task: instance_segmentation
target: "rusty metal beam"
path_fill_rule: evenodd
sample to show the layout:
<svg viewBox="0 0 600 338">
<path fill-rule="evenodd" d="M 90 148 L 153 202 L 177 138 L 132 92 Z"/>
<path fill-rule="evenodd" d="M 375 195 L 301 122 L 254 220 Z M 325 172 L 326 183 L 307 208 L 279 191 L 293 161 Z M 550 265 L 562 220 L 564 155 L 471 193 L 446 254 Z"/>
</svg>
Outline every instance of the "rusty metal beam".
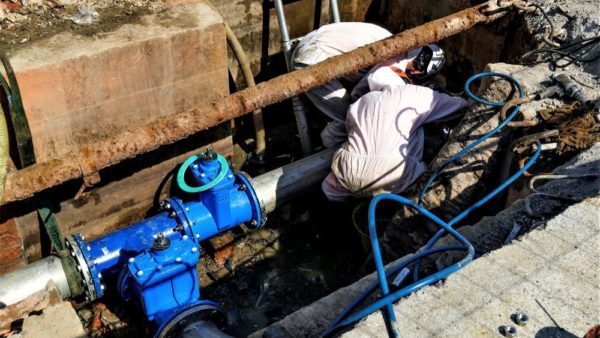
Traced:
<svg viewBox="0 0 600 338">
<path fill-rule="evenodd" d="M 82 146 L 79 150 L 68 153 L 60 158 L 37 164 L 8 174 L 5 194 L 2 203 L 25 199 L 34 195 L 35 193 L 74 179 L 92 177 L 101 170 L 125 160 L 177 141 L 226 121 L 297 95 L 335 79 L 371 66 L 387 59 L 427 44 L 436 42 L 469 29 L 477 24 L 490 22 L 500 17 L 502 13 L 491 16 L 480 13 L 486 4 L 482 4 L 458 12 L 403 32 L 345 54 L 334 57 L 310 67 L 280 76 L 186 112 L 161 118 L 145 126 L 96 142 Z"/>
</svg>

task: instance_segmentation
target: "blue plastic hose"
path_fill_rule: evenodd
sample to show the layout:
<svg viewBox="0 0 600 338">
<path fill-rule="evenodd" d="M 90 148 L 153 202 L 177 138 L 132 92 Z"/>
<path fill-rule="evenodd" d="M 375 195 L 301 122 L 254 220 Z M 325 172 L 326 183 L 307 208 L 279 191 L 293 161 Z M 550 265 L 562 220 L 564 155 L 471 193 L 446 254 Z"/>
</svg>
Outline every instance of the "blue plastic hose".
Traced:
<svg viewBox="0 0 600 338">
<path fill-rule="evenodd" d="M 510 121 L 516 117 L 520 109 L 520 105 L 516 105 L 504 121 L 503 121 L 495 128 L 482 137 L 470 144 L 454 155 L 436 169 L 426 182 L 419 196 L 418 203 L 422 205 L 422 200 L 432 184 L 438 176 L 440 172 L 463 155 L 489 138 L 502 130 Z M 519 97 L 522 98 L 525 96 L 525 92 L 519 82 L 511 76 L 505 74 L 492 72 L 483 72 L 470 77 L 465 84 L 465 91 L 468 96 L 476 102 L 482 104 L 494 107 L 502 107 L 506 102 L 490 101 L 482 99 L 473 94 L 470 88 L 472 82 L 483 77 L 496 76 L 507 80 L 516 87 L 519 93 Z"/>
<path fill-rule="evenodd" d="M 522 175 L 529 169 L 530 169 L 539 157 L 541 153 L 541 144 L 537 142 L 537 148 L 534 154 L 530 159 L 523 167 L 490 193 L 480 200 L 462 212 L 450 221 L 447 223 L 451 228 L 461 220 L 468 216 L 471 212 L 480 207 L 496 196 L 499 193 L 505 189 Z M 430 248 L 445 234 L 445 230 L 441 228 L 426 245 L 424 248 L 426 250 Z M 420 265 L 420 261 L 417 261 L 413 272 L 415 281 L 419 278 Z"/>
<path fill-rule="evenodd" d="M 453 246 L 448 246 L 436 247 L 426 251 L 422 251 L 413 255 L 398 263 L 397 265 L 390 268 L 386 271 L 386 275 L 388 278 L 409 265 L 416 260 L 439 252 L 456 251 L 467 251 L 466 247 L 455 245 Z M 337 328 L 343 326 L 341 325 L 337 326 L 361 303 L 379 287 L 379 283 L 377 282 L 372 284 L 338 315 L 333 321 L 323 335 L 326 336 L 332 333 Z"/>
<path fill-rule="evenodd" d="M 329 336 L 338 330 L 359 320 L 385 307 L 390 337 L 398 337 L 399 333 L 393 308 L 393 302 L 437 281 L 442 280 L 471 262 L 475 255 L 475 249 L 470 242 L 452 227 L 468 216 L 476 209 L 485 204 L 510 185 L 534 164 L 541 154 L 541 144 L 537 141 L 537 147 L 534 154 L 523 167 L 491 192 L 448 222 L 444 221 L 431 212 L 420 205 L 428 188 L 442 170 L 461 156 L 501 130 L 517 115 L 520 108 L 517 104 L 513 109 L 510 115 L 494 129 L 466 147 L 446 161 L 429 179 L 420 195 L 418 204 L 402 196 L 391 194 L 378 195 L 370 202 L 368 214 L 369 231 L 374 260 L 378 277 L 378 282 L 371 285 L 339 314 L 322 335 Z M 376 207 L 382 200 L 390 200 L 398 202 L 415 210 L 442 228 L 439 232 L 418 252 L 385 271 L 380 249 L 376 227 Z M 468 253 L 462 260 L 440 271 L 419 280 L 420 261 L 425 257 L 435 253 L 451 251 L 464 250 Z M 524 97 L 524 92 L 519 82 L 508 75 L 499 73 L 485 72 L 470 77 L 465 84 L 465 91 L 475 102 L 500 108 L 505 103 L 484 100 L 474 95 L 470 90 L 470 86 L 473 81 L 482 77 L 495 76 L 503 78 L 511 82 L 518 89 L 520 97 Z M 414 262 L 414 282 L 390 294 L 387 278 Z M 382 297 L 352 315 L 350 315 L 378 286 L 381 291 Z M 436 247 L 432 247 L 447 232 L 462 245 Z"/>
</svg>

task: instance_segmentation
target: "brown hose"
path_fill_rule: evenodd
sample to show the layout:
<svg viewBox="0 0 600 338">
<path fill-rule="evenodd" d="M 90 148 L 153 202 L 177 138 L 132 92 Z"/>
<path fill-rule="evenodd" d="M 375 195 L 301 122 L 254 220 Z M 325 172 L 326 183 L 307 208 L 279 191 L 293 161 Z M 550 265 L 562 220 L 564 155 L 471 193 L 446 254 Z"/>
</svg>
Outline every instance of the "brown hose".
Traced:
<svg viewBox="0 0 600 338">
<path fill-rule="evenodd" d="M 249 61 L 239 41 L 228 23 L 225 22 L 225 26 L 226 38 L 238 62 L 247 86 L 252 87 L 256 85 L 255 83 L 254 76 L 251 70 Z M 266 147 L 264 124 L 262 110 L 259 108 L 253 111 L 253 118 L 255 131 L 256 145 L 256 154 L 260 156 L 264 155 Z"/>
<path fill-rule="evenodd" d="M 247 87 L 252 87 L 256 85 L 253 73 L 251 69 L 249 60 L 237 37 L 228 23 L 224 21 L 225 32 L 227 41 L 239 65 Z M 253 119 L 255 131 L 256 147 L 256 154 L 260 156 L 264 155 L 266 147 L 264 124 L 262 110 L 259 108 L 253 111 Z M 207 4 L 213 8 L 217 13 L 219 11 L 210 0 L 207 0 Z"/>
</svg>

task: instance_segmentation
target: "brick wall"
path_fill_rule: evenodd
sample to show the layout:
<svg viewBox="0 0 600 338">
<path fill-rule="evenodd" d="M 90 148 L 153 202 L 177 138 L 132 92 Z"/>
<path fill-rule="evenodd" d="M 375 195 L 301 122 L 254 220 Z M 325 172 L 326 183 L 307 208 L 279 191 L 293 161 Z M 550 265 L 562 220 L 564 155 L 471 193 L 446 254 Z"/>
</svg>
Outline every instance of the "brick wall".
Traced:
<svg viewBox="0 0 600 338">
<path fill-rule="evenodd" d="M 14 220 L 9 220 L 0 224 L 0 275 L 22 266 L 26 263 L 23 257 L 23 250 L 21 238 Z"/>
</svg>

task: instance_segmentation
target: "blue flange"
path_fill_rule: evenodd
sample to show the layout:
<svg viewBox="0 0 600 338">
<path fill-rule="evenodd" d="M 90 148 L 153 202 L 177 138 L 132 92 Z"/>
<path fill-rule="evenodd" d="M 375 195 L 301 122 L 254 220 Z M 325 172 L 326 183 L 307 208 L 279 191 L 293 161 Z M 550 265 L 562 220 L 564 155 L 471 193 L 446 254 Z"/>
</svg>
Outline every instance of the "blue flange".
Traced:
<svg viewBox="0 0 600 338">
<path fill-rule="evenodd" d="M 248 224 L 253 228 L 259 228 L 263 226 L 266 222 L 266 216 L 261 204 L 253 188 L 252 180 L 250 176 L 243 172 L 240 172 L 235 175 L 239 180 L 246 188 L 246 194 L 249 200 L 252 210 L 252 215 L 253 219 Z M 257 224 L 251 224 L 253 220 Z"/>
<path fill-rule="evenodd" d="M 90 301 L 103 296 L 104 293 L 102 285 L 100 281 L 100 276 L 92 257 L 90 255 L 90 246 L 84 242 L 82 237 L 78 232 L 66 239 L 66 245 L 71 251 L 71 255 L 76 258 L 78 271 L 80 272 L 83 279 L 86 300 Z M 85 265 L 81 263 L 85 261 Z"/>
</svg>

